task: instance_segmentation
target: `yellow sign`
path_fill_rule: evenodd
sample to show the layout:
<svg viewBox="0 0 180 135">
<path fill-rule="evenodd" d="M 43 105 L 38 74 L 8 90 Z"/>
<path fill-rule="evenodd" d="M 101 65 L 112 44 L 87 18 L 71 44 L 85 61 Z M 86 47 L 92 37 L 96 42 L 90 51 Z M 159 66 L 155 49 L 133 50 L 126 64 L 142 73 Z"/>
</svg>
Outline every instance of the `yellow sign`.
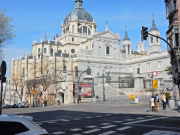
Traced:
<svg viewBox="0 0 180 135">
<path fill-rule="evenodd" d="M 153 88 L 158 88 L 158 80 L 153 80 Z"/>
<path fill-rule="evenodd" d="M 33 89 L 32 94 L 35 95 L 36 93 L 35 89 L 34 91 Z"/>
<path fill-rule="evenodd" d="M 135 100 L 134 95 L 132 93 L 130 96 L 130 100 Z"/>
</svg>

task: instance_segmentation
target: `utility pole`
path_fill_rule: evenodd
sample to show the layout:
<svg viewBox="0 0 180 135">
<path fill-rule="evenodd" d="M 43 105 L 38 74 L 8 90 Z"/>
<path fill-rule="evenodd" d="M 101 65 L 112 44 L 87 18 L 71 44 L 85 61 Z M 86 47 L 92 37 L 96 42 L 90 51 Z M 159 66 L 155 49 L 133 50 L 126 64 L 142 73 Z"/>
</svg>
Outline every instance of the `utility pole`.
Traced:
<svg viewBox="0 0 180 135">
<path fill-rule="evenodd" d="M 103 101 L 107 101 L 105 99 L 105 93 L 104 80 L 104 68 L 103 70 L 103 76 L 102 74 L 103 80 Z"/>
</svg>

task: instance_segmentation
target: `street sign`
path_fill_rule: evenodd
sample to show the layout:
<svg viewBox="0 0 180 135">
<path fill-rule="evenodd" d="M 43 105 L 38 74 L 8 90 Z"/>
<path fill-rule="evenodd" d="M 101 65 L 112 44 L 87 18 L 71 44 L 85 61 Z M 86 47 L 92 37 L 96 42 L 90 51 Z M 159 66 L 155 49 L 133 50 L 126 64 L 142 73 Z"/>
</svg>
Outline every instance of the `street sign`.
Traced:
<svg viewBox="0 0 180 135">
<path fill-rule="evenodd" d="M 68 89 L 68 86 L 66 86 L 66 89 Z"/>
<path fill-rule="evenodd" d="M 33 89 L 32 94 L 35 95 L 36 93 L 35 89 L 34 91 Z"/>
<path fill-rule="evenodd" d="M 55 98 L 57 98 L 57 95 L 55 95 Z"/>
<path fill-rule="evenodd" d="M 158 80 L 153 80 L 153 88 L 158 88 Z"/>
<path fill-rule="evenodd" d="M 34 93 L 33 96 L 34 98 Z"/>
<path fill-rule="evenodd" d="M 154 77 L 158 75 L 157 71 L 153 71 L 152 75 L 154 76 Z"/>
<path fill-rule="evenodd" d="M 91 84 L 91 87 L 94 87 L 94 84 Z"/>
<path fill-rule="evenodd" d="M 150 86 L 151 85 L 154 83 L 150 82 Z"/>
</svg>

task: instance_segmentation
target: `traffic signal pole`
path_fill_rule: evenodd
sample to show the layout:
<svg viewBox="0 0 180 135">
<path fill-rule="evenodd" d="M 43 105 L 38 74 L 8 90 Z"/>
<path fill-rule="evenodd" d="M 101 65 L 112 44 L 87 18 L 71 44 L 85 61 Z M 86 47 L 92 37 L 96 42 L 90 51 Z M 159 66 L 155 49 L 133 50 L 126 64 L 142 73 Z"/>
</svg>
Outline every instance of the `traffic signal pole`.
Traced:
<svg viewBox="0 0 180 135">
<path fill-rule="evenodd" d="M 148 31 L 148 28 L 143 26 L 142 25 L 141 37 L 142 41 L 145 40 L 147 40 L 148 35 L 152 35 L 150 36 L 156 37 L 162 40 L 167 43 L 167 44 L 170 48 L 171 49 L 170 53 L 171 57 L 171 61 L 174 59 L 176 62 L 178 74 L 177 76 L 178 76 L 176 81 L 175 84 L 177 84 L 179 89 L 179 98 L 180 96 L 180 77 L 179 79 L 180 73 L 180 65 L 178 64 L 180 64 L 175 52 L 172 47 L 168 42 L 167 40 L 163 39 L 163 38 L 156 35 L 155 35 L 148 33 L 147 29 Z"/>
<path fill-rule="evenodd" d="M 1 91 L 0 104 L 0 115 L 2 115 L 2 103 L 3 91 L 3 83 L 2 78 L 3 78 L 1 74 Z"/>
</svg>

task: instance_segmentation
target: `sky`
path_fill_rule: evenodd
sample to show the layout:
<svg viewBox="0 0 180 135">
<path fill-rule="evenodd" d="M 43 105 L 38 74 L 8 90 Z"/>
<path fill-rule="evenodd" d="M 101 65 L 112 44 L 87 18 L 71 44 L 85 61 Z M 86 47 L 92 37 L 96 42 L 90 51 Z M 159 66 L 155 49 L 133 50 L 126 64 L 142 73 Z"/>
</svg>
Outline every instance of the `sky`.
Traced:
<svg viewBox="0 0 180 135">
<path fill-rule="evenodd" d="M 17 37 L 12 40 L 12 44 L 10 44 L 4 49 L 5 55 L 4 59 L 7 64 L 7 70 L 6 77 L 10 77 L 11 68 L 11 64 L 12 58 L 16 58 L 15 59 L 31 54 L 33 41 L 36 39 L 39 43 L 42 37 L 43 41 L 46 32 L 47 39 L 53 40 L 53 36 L 57 34 L 61 36 L 61 24 L 64 20 L 67 15 L 75 8 L 74 0 L 0 0 L 0 8 L 7 9 L 6 14 L 14 20 L 10 23 L 16 26 L 13 28 L 16 32 Z M 146 26 L 150 30 L 152 23 L 153 12 L 154 13 L 155 21 L 156 25 L 160 32 L 161 37 L 166 39 L 166 32 L 168 29 L 168 20 L 166 20 L 166 12 L 164 0 L 83 0 L 83 8 L 91 14 L 96 22 L 98 31 L 101 32 L 105 31 L 106 23 L 108 21 L 109 30 L 115 33 L 119 33 L 121 38 L 120 46 L 122 49 L 122 41 L 125 35 L 125 26 L 127 26 L 128 35 L 132 43 L 132 50 L 136 50 L 136 48 L 141 38 L 141 30 L 142 26 Z M 167 51 L 167 45 L 161 40 L 161 45 L 162 51 Z M 145 46 L 148 47 L 148 41 L 145 41 Z"/>
</svg>

